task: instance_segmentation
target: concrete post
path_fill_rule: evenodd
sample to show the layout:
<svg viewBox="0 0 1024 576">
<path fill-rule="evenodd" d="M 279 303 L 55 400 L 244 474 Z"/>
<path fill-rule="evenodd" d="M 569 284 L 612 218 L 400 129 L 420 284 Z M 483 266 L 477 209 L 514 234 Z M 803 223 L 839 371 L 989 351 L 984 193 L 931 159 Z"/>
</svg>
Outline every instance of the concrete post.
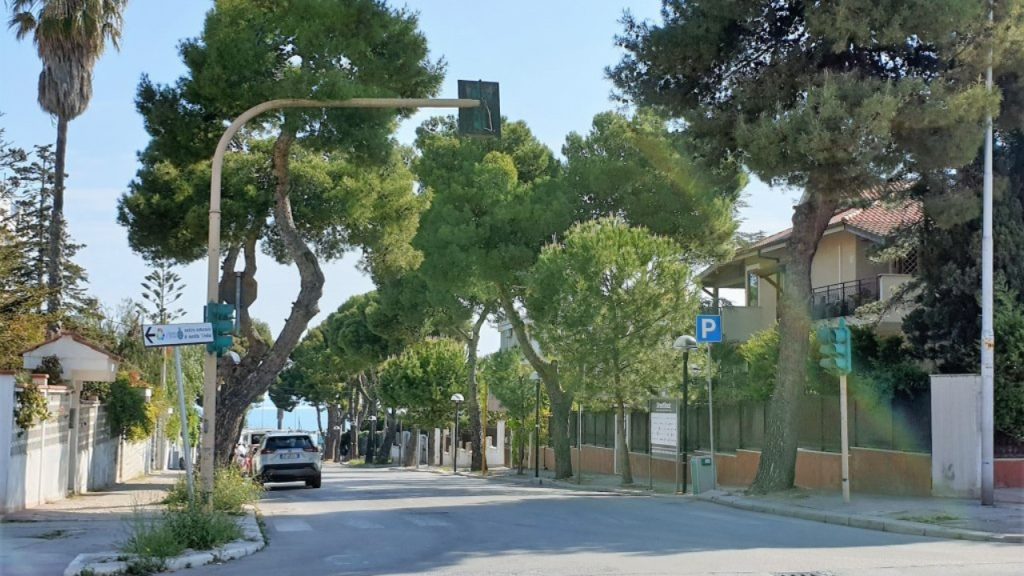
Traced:
<svg viewBox="0 0 1024 576">
<path fill-rule="evenodd" d="M 6 508 L 8 484 L 8 477 L 11 471 L 10 460 L 10 449 L 12 441 L 13 424 L 13 415 L 15 396 L 15 378 L 13 374 L 0 373 L 0 448 L 0 497 L 0 513 L 7 512 Z"/>
</svg>

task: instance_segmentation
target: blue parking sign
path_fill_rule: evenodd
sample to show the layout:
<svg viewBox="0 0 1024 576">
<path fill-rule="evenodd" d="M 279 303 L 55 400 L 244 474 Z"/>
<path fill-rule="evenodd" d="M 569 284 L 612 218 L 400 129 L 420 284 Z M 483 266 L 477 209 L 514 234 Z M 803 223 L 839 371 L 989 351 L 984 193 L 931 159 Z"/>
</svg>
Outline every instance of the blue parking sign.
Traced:
<svg viewBox="0 0 1024 576">
<path fill-rule="evenodd" d="M 696 318 L 696 328 L 697 334 L 696 339 L 698 343 L 717 343 L 722 342 L 722 324 L 720 315 L 698 315 Z"/>
</svg>

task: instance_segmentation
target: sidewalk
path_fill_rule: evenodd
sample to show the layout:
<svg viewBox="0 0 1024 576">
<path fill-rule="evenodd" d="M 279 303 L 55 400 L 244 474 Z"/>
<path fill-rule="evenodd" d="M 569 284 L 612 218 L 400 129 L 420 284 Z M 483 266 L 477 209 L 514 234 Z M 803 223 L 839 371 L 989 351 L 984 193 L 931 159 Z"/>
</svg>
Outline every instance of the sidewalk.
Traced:
<svg viewBox="0 0 1024 576">
<path fill-rule="evenodd" d="M 618 475 L 585 474 L 578 485 L 576 478 L 569 480 L 554 480 L 552 471 L 540 470 L 540 485 L 569 489 L 667 497 L 694 498 L 740 509 L 875 530 L 944 538 L 1024 543 L 1024 489 L 1000 489 L 996 491 L 996 507 L 984 507 L 976 500 L 941 498 L 902 497 L 852 493 L 850 504 L 844 504 L 840 492 L 818 492 L 796 489 L 781 493 L 764 496 L 747 495 L 742 488 L 725 488 L 697 496 L 675 495 L 675 484 L 670 482 L 655 482 L 651 491 L 648 478 L 635 474 L 633 487 L 622 487 Z M 533 470 L 524 471 L 524 475 L 517 475 L 514 469 L 498 468 L 490 470 L 487 478 L 502 481 L 537 484 Z M 463 475 L 481 477 L 477 472 L 459 471 Z"/>
<path fill-rule="evenodd" d="M 182 476 L 180 472 L 166 471 L 114 486 L 109 491 L 87 493 L 20 512 L 0 516 L 0 539 L 4 543 L 0 550 L 0 575 L 17 576 L 61 574 L 69 563 L 80 553 L 113 550 L 128 536 L 128 523 L 135 509 L 154 512 L 168 489 Z"/>
</svg>

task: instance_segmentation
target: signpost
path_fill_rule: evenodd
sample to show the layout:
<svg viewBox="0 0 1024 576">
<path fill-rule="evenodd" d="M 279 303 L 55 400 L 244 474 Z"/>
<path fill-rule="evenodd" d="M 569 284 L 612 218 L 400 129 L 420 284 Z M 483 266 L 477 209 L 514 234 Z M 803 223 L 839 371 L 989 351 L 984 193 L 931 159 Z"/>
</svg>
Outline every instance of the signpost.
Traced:
<svg viewBox="0 0 1024 576">
<path fill-rule="evenodd" d="M 820 347 L 819 350 L 823 357 L 819 364 L 831 373 L 838 375 L 840 382 L 841 441 L 841 453 L 842 489 L 844 502 L 849 503 L 850 498 L 848 421 L 847 390 L 847 376 L 852 370 L 852 345 L 850 331 L 842 317 L 839 322 L 837 327 L 832 327 L 827 324 L 820 325 L 817 332 Z"/>
<path fill-rule="evenodd" d="M 715 459 L 712 382 L 712 366 L 711 343 L 722 343 L 722 323 L 720 315 L 698 315 L 696 319 L 697 333 L 696 339 L 698 343 L 703 343 L 707 344 L 708 359 L 705 369 L 706 375 L 708 395 L 709 435 L 710 452 L 712 468 L 712 489 L 717 488 L 717 466 Z"/>
<path fill-rule="evenodd" d="M 205 344 L 214 342 L 214 336 L 212 324 L 208 323 L 186 323 L 184 324 L 143 325 L 143 343 L 145 347 L 172 347 L 176 346 Z"/>
</svg>

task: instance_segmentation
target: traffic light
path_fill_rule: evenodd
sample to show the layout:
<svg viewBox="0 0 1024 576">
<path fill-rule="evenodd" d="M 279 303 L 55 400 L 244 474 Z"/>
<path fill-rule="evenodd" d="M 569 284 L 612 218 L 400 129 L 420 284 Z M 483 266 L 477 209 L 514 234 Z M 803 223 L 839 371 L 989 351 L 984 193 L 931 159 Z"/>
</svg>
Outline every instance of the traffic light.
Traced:
<svg viewBox="0 0 1024 576">
<path fill-rule="evenodd" d="M 206 322 L 212 324 L 214 338 L 214 342 L 207 344 L 207 352 L 214 353 L 219 357 L 231 348 L 233 342 L 232 335 L 234 328 L 234 318 L 235 310 L 233 305 L 211 302 L 206 305 Z"/>
<path fill-rule="evenodd" d="M 460 108 L 458 118 L 458 132 L 463 135 L 490 136 L 501 138 L 501 118 L 500 109 L 499 86 L 496 82 L 458 80 L 458 98 L 463 99 L 481 100 L 481 106 L 473 108 Z"/>
<path fill-rule="evenodd" d="M 831 372 L 842 375 L 849 374 L 852 370 L 852 345 L 850 331 L 846 324 L 844 319 L 840 318 L 838 327 L 832 327 L 825 324 L 818 327 L 817 336 L 820 345 L 819 349 L 823 357 L 820 363 L 822 367 Z"/>
</svg>

